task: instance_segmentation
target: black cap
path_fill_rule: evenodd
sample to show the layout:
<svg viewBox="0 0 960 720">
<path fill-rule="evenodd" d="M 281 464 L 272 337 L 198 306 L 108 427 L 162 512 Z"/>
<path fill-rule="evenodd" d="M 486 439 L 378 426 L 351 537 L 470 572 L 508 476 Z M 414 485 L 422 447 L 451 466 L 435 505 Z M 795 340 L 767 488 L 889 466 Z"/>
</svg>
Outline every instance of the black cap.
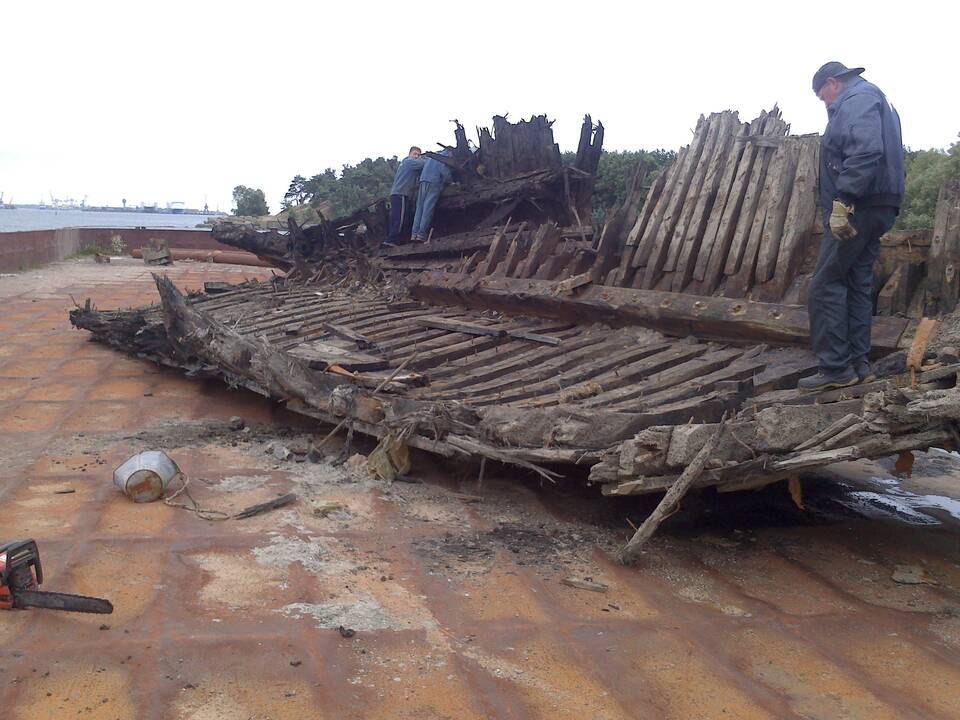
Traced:
<svg viewBox="0 0 960 720">
<path fill-rule="evenodd" d="M 828 79 L 833 78 L 840 80 L 844 80 L 854 76 L 859 76 L 866 69 L 862 67 L 854 68 L 848 68 L 843 64 L 837 61 L 832 61 L 825 64 L 817 71 L 813 77 L 812 85 L 814 93 L 818 93 Z"/>
</svg>

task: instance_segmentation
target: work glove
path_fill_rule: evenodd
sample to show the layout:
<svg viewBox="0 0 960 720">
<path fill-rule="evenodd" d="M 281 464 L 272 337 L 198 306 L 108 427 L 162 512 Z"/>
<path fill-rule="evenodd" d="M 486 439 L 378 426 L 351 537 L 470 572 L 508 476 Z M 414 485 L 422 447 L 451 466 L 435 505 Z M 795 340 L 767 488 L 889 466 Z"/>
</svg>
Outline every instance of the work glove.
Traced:
<svg viewBox="0 0 960 720">
<path fill-rule="evenodd" d="M 845 204 L 839 200 L 834 200 L 832 204 L 832 210 L 829 221 L 829 224 L 832 235 L 839 241 L 845 241 L 851 239 L 857 235 L 857 231 L 852 225 L 850 221 L 850 217 L 853 213 L 854 207 Z"/>
</svg>

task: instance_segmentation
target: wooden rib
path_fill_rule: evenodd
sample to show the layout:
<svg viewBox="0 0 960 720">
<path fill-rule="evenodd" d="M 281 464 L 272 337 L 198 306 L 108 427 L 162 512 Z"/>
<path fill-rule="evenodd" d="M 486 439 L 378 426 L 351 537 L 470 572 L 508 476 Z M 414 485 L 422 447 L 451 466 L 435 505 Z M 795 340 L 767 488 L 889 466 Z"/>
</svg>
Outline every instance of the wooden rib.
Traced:
<svg viewBox="0 0 960 720">
<path fill-rule="evenodd" d="M 748 380 L 757 372 L 764 369 L 768 361 L 756 351 L 745 353 L 729 362 L 725 361 L 718 363 L 720 367 L 714 371 L 697 375 L 693 378 L 661 390 L 651 388 L 655 391 L 640 398 L 639 407 L 643 409 L 652 409 L 692 398 L 700 397 L 714 390 L 719 382 L 735 380 Z M 702 365 L 698 371 L 704 371 Z"/>
<path fill-rule="evenodd" d="M 588 361 L 592 358 L 624 352 L 628 343 L 622 338 L 612 338 L 600 336 L 586 337 L 583 346 L 568 352 L 558 354 L 518 373 L 513 373 L 496 379 L 459 389 L 455 396 L 459 398 L 464 397 L 495 397 L 518 387 L 541 381 L 546 377 L 551 377 L 575 367 L 583 361 Z M 450 397 L 450 393 L 440 395 Z"/>
<path fill-rule="evenodd" d="M 801 151 L 784 227 L 784 235 L 779 248 L 776 263 L 776 268 L 770 289 L 766 291 L 765 297 L 775 301 L 782 299 L 787 288 L 793 281 L 799 269 L 806 246 L 805 242 L 810 236 L 816 221 L 817 205 L 817 182 L 819 167 L 819 137 L 815 135 L 803 138 Z"/>
<path fill-rule="evenodd" d="M 640 381 L 591 399 L 586 405 L 593 407 L 603 407 L 607 409 L 618 409 L 626 407 L 638 410 L 643 404 L 643 396 L 647 393 L 660 391 L 682 382 L 705 375 L 728 364 L 742 353 L 741 349 L 721 348 L 706 344 L 692 345 L 689 354 L 647 376 Z"/>
<path fill-rule="evenodd" d="M 732 204 L 738 204 L 740 199 L 737 194 L 738 187 L 736 183 L 744 153 L 747 146 L 745 139 L 753 125 L 761 123 L 766 114 L 764 110 L 758 122 L 741 124 L 732 145 L 718 189 L 718 193 L 710 214 L 693 271 L 693 279 L 701 283 L 705 280 L 707 270 L 715 245 L 718 241 L 721 224 L 728 207 Z"/>
<path fill-rule="evenodd" d="M 673 233 L 679 218 L 691 179 L 699 162 L 701 152 L 709 130 L 706 120 L 701 117 L 698 127 L 685 158 L 683 166 L 679 168 L 679 178 L 657 229 L 656 236 L 652 243 L 643 274 L 643 287 L 648 289 L 654 287 L 659 279 Z"/>
<path fill-rule="evenodd" d="M 668 172 L 664 169 L 658 175 L 649 189 L 644 205 L 634 224 L 628 234 L 620 264 L 614 277 L 612 284 L 619 286 L 628 286 L 634 273 L 633 262 L 640 240 L 644 233 L 665 186 Z"/>
<path fill-rule="evenodd" d="M 691 225 L 696 224 L 694 216 L 698 206 L 701 192 L 712 162 L 714 161 L 717 148 L 720 143 L 720 134 L 724 129 L 728 113 L 711 114 L 708 120 L 708 133 L 700 157 L 684 198 L 680 216 L 672 236 L 663 268 L 664 272 L 674 272 L 681 254 Z"/>
<path fill-rule="evenodd" d="M 547 394 L 539 395 L 519 404 L 522 407 L 540 407 L 558 404 L 585 404 L 602 394 L 613 393 L 619 389 L 630 388 L 642 383 L 652 375 L 696 357 L 707 351 L 710 347 L 705 344 L 685 344 L 664 346 L 660 352 L 638 360 L 620 365 L 602 374 L 571 384 L 564 385 L 561 378 L 561 388 Z"/>
<path fill-rule="evenodd" d="M 718 138 L 703 181 L 692 216 L 686 226 L 680 255 L 675 265 L 671 288 L 675 292 L 682 292 L 691 280 L 696 261 L 701 253 L 706 252 L 702 248 L 707 224 L 718 195 L 718 189 L 725 169 L 734 165 L 731 161 L 730 153 L 736 131 L 741 125 L 735 113 L 728 113 L 721 118 Z"/>
<path fill-rule="evenodd" d="M 789 137 L 783 142 L 786 149 L 784 161 L 780 167 L 778 175 L 773 184 L 773 192 L 768 202 L 768 208 L 759 250 L 754 277 L 754 283 L 765 282 L 773 277 L 797 170 L 801 146 L 799 138 Z"/>
<path fill-rule="evenodd" d="M 646 265 L 656 240 L 666 209 L 671 202 L 677 187 L 683 166 L 690 151 L 689 144 L 680 150 L 673 164 L 663 172 L 666 176 L 664 188 L 652 212 L 649 220 L 638 242 L 637 248 L 630 266 L 636 269 Z M 638 273 L 641 277 L 643 273 Z"/>
<path fill-rule="evenodd" d="M 756 148 L 756 157 L 750 173 L 748 184 L 736 223 L 736 227 L 724 267 L 724 274 L 733 275 L 738 271 L 758 212 L 760 198 L 762 194 L 770 161 L 776 152 L 776 148 L 761 145 Z M 773 140 L 780 136 L 785 125 L 776 115 L 771 114 L 760 138 L 761 142 Z"/>
<path fill-rule="evenodd" d="M 556 225 L 552 223 L 540 226 L 536 233 L 532 244 L 526 258 L 518 267 L 514 276 L 520 278 L 531 278 L 540 268 L 547 258 L 554 253 L 561 238 L 560 232 Z"/>
<path fill-rule="evenodd" d="M 756 263 L 763 241 L 772 235 L 776 221 L 776 212 L 775 201 L 781 176 L 789 171 L 792 142 L 787 137 L 778 146 L 768 166 L 747 243 L 742 256 L 739 270 L 728 279 L 724 292 L 727 297 L 744 297 L 754 282 Z"/>
<path fill-rule="evenodd" d="M 470 404 L 480 406 L 498 403 L 515 403 L 542 393 L 553 392 L 596 376 L 618 367 L 625 366 L 658 353 L 670 347 L 669 343 L 658 342 L 650 345 L 629 347 L 621 350 L 594 355 L 592 359 L 580 363 L 566 371 L 549 373 L 540 380 L 523 382 L 523 386 L 509 392 L 486 393 L 478 396 L 471 395 Z"/>
</svg>

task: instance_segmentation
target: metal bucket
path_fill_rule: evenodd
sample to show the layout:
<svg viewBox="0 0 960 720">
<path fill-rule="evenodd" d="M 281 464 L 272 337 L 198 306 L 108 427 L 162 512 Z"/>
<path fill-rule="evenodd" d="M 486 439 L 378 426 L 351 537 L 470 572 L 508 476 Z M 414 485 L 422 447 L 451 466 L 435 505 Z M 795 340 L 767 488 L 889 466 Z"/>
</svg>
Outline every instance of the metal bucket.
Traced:
<svg viewBox="0 0 960 720">
<path fill-rule="evenodd" d="M 135 502 L 152 502 L 161 498 L 172 481 L 182 474 L 174 461 L 162 451 L 146 451 L 133 456 L 115 470 L 113 476 L 115 485 Z"/>
</svg>

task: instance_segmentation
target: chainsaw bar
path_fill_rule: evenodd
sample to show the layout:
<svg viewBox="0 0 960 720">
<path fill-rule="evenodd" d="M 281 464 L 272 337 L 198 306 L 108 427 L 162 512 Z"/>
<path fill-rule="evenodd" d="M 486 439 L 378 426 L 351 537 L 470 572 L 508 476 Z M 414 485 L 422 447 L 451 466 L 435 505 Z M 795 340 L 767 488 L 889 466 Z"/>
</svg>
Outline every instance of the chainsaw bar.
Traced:
<svg viewBox="0 0 960 720">
<path fill-rule="evenodd" d="M 16 591 L 14 598 L 15 606 L 19 608 L 29 607 L 88 613 L 109 614 L 113 613 L 113 605 L 109 600 L 85 596 L 54 592 L 34 591 Z"/>
</svg>

